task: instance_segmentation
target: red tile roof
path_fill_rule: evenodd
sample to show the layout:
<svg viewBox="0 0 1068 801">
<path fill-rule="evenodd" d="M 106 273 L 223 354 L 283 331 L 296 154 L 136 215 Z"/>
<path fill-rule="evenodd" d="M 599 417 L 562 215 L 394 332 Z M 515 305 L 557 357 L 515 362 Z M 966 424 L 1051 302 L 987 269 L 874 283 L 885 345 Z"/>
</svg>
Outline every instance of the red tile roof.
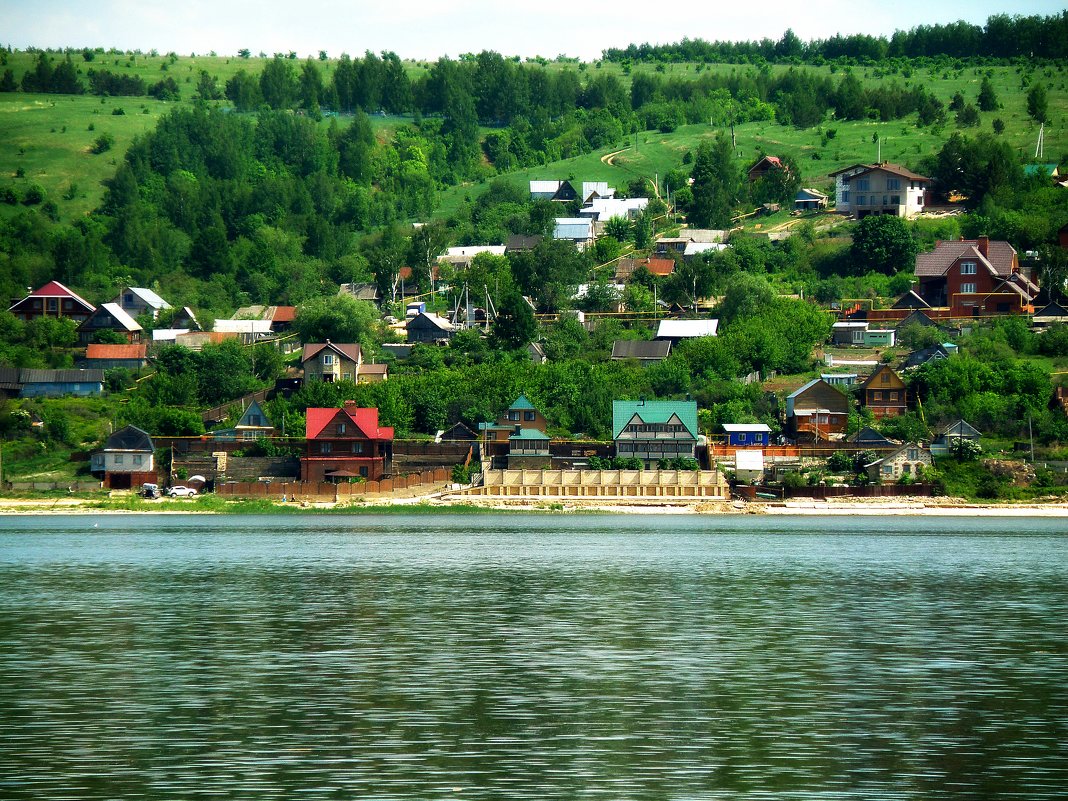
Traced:
<svg viewBox="0 0 1068 801">
<path fill-rule="evenodd" d="M 87 346 L 86 359 L 147 359 L 147 344 L 91 344 Z"/>
<path fill-rule="evenodd" d="M 659 276 L 666 276 L 672 274 L 675 266 L 675 261 L 671 259 L 650 258 L 643 261 L 639 261 L 637 266 L 645 266 L 651 274 Z"/>
<path fill-rule="evenodd" d="M 378 423 L 378 408 L 368 408 L 346 407 L 342 409 L 332 408 L 308 408 L 306 415 L 306 438 L 310 440 L 317 438 L 322 433 L 326 426 L 340 414 L 346 415 L 366 438 L 376 440 L 392 440 L 394 436 L 394 427 L 380 427 Z"/>
</svg>

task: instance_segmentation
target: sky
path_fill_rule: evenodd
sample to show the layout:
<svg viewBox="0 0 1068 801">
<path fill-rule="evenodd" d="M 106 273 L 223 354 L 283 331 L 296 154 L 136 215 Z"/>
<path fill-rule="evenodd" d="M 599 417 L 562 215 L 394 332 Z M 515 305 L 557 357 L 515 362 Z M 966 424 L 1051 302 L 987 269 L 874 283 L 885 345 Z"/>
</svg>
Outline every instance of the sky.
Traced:
<svg viewBox="0 0 1068 801">
<path fill-rule="evenodd" d="M 684 38 L 714 40 L 778 39 L 789 27 L 803 40 L 855 33 L 889 36 L 895 30 L 962 19 L 979 25 L 996 13 L 1052 15 L 1064 10 L 1064 0 L 1014 0 L 1010 3 L 978 0 L 965 4 L 940 0 L 852 0 L 765 0 L 757 5 L 689 0 L 616 0 L 606 3 L 546 0 L 518 3 L 513 0 L 300 0 L 261 0 L 252 3 L 233 0 L 91 0 L 0 0 L 0 41 L 15 47 L 115 47 L 128 50 L 230 55 L 245 47 L 254 54 L 296 51 L 301 58 L 325 50 L 331 56 L 393 50 L 403 59 L 427 60 L 485 50 L 526 57 L 567 55 L 591 62 L 606 48 L 644 43 L 673 43 Z"/>
</svg>

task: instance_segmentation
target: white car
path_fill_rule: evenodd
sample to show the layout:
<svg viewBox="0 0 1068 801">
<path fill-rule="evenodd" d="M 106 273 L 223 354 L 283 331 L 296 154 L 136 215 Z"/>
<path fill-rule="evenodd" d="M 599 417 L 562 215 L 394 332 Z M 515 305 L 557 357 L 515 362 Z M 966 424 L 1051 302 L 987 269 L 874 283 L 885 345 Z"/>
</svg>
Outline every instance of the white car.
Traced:
<svg viewBox="0 0 1068 801">
<path fill-rule="evenodd" d="M 184 486 L 172 486 L 167 491 L 167 495 L 170 497 L 192 497 L 197 495 L 197 491 L 193 488 Z"/>
</svg>

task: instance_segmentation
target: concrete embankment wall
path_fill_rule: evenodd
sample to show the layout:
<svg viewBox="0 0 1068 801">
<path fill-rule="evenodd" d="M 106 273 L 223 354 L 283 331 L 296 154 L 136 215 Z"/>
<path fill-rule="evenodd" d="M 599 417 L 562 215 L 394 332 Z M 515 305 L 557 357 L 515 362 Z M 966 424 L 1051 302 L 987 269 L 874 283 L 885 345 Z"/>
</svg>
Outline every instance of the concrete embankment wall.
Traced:
<svg viewBox="0 0 1068 801">
<path fill-rule="evenodd" d="M 468 490 L 467 494 L 484 497 L 604 498 L 702 498 L 725 499 L 729 497 L 729 488 L 719 471 L 627 470 L 489 470 L 484 473 L 481 485 Z"/>
</svg>

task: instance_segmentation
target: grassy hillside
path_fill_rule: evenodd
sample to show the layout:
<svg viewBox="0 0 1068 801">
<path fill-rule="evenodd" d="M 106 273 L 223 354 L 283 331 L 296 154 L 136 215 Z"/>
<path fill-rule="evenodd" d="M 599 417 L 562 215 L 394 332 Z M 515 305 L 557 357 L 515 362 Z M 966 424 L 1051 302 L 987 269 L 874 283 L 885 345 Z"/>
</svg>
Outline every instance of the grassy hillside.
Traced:
<svg viewBox="0 0 1068 801">
<path fill-rule="evenodd" d="M 133 139 L 153 126 L 174 104 L 143 97 L 109 97 L 25 94 L 0 94 L 0 183 L 39 184 L 58 207 L 61 219 L 71 220 L 97 206 L 103 194 L 102 181 L 111 175 Z M 858 161 L 874 161 L 877 151 L 872 135 L 879 134 L 884 159 L 914 165 L 922 156 L 935 152 L 956 128 L 952 120 L 940 130 L 915 128 L 914 117 L 889 123 L 825 121 L 818 129 L 799 130 L 769 122 L 742 124 L 737 130 L 739 161 L 748 161 L 761 151 L 792 155 L 802 167 L 806 186 L 829 187 L 828 172 Z M 1003 107 L 997 111 L 981 113 L 981 125 L 964 132 L 991 131 L 995 117 L 1005 122 L 1004 136 L 1024 161 L 1033 158 L 1037 129 L 1027 117 L 1024 80 L 1041 81 L 1047 89 L 1052 120 L 1046 131 L 1045 162 L 1068 162 L 1068 81 L 1064 67 L 1035 70 L 1019 67 L 918 70 L 908 75 L 887 75 L 872 67 L 855 69 L 864 83 L 894 81 L 906 85 L 923 84 L 947 104 L 957 90 L 974 104 L 982 76 L 989 75 Z M 716 134 L 709 126 L 689 125 L 669 134 L 647 131 L 593 154 L 509 173 L 505 179 L 521 185 L 533 178 L 575 178 L 579 180 L 606 180 L 620 186 L 636 176 L 652 176 L 677 167 L 702 138 Z M 149 84 L 170 76 L 179 83 L 183 103 L 191 103 L 199 71 L 204 69 L 217 78 L 220 87 L 241 68 L 257 75 L 268 59 L 256 58 L 98 53 L 87 63 L 79 52 L 72 56 L 83 77 L 90 68 L 140 76 Z M 549 62 L 546 69 L 579 69 L 584 76 L 612 72 L 627 86 L 635 73 L 662 72 L 664 77 L 694 78 L 702 71 L 721 75 L 757 69 L 746 65 L 637 65 L 630 70 L 605 62 L 579 66 Z M 463 202 L 480 194 L 486 184 L 453 187 L 441 193 L 439 216 L 448 215 Z M 8 53 L 7 64 L 17 80 L 33 65 L 34 53 Z M 104 132 L 115 137 L 112 149 L 100 155 L 89 152 L 93 141 Z M 402 118 L 373 116 L 373 124 L 381 129 L 406 121 Z M 843 73 L 830 67 L 803 67 L 838 80 Z M 329 60 L 317 62 L 327 81 L 337 62 Z M 427 68 L 427 63 L 405 62 L 413 78 Z M 622 148 L 613 165 L 603 163 L 600 157 Z M 832 140 L 823 138 L 827 129 L 837 132 Z M 0 214 L 10 213 L 12 206 L 0 206 Z M 111 114 L 117 107 L 126 112 L 121 117 Z M 776 64 L 773 73 L 790 69 Z"/>
</svg>

